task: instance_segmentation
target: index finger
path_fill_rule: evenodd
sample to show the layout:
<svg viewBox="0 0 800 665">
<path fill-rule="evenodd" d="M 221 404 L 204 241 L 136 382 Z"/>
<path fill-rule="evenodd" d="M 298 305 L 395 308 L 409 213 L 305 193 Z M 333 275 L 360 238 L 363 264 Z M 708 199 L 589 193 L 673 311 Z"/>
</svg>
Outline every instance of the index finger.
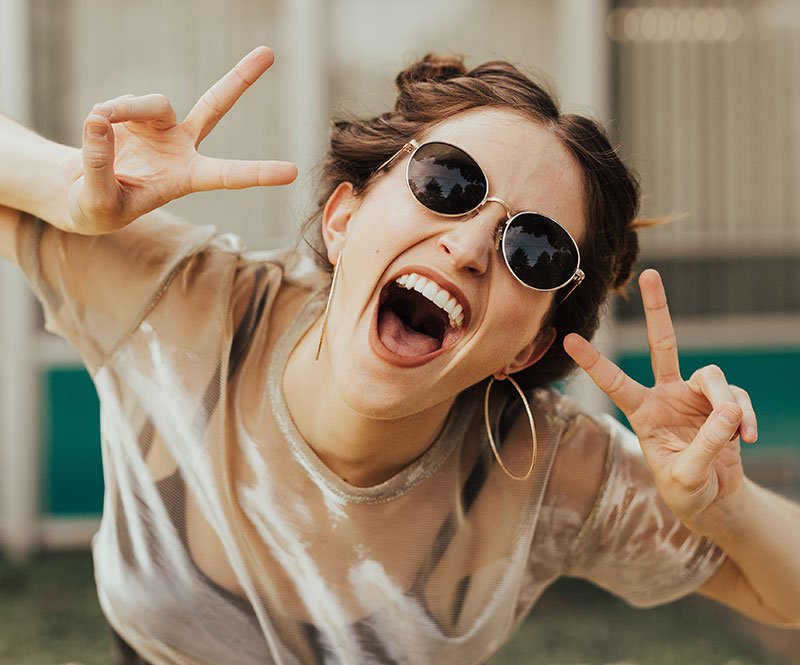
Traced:
<svg viewBox="0 0 800 665">
<path fill-rule="evenodd" d="M 588 341 L 576 333 L 571 333 L 564 338 L 564 349 L 582 369 L 586 371 L 598 387 L 608 395 L 626 416 L 634 412 L 644 400 L 646 388 L 627 375 L 614 363 L 603 355 Z"/>
<path fill-rule="evenodd" d="M 674 381 L 681 379 L 676 336 L 669 312 L 666 295 L 661 277 L 656 270 L 649 269 L 642 272 L 639 282 L 646 319 L 647 334 L 655 383 Z"/>
<path fill-rule="evenodd" d="M 184 120 L 184 124 L 188 125 L 195 137 L 195 147 L 199 144 L 212 130 L 223 116 L 227 113 L 241 96 L 274 62 L 274 52 L 266 46 L 259 46 L 247 55 L 232 69 L 204 93 Z"/>
</svg>

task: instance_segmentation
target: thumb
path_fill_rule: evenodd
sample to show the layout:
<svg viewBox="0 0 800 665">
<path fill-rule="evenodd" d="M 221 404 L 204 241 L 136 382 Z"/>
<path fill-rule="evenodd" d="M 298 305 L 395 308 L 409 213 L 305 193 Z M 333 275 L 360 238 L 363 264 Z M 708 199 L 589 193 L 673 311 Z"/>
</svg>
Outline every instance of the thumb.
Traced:
<svg viewBox="0 0 800 665">
<path fill-rule="evenodd" d="M 730 441 L 736 436 L 743 415 L 741 407 L 737 404 L 732 402 L 726 402 L 712 412 L 689 446 L 680 456 L 680 464 L 676 471 L 676 475 L 682 478 L 687 485 L 692 485 L 694 481 L 703 478 L 717 456 Z M 696 473 L 698 478 L 693 477 Z"/>
<path fill-rule="evenodd" d="M 104 116 L 91 112 L 84 123 L 82 153 L 84 185 L 79 197 L 78 204 L 83 215 L 87 217 L 87 222 L 97 222 L 99 218 L 116 211 L 118 206 L 118 187 L 114 170 L 115 145 L 112 125 Z"/>
</svg>

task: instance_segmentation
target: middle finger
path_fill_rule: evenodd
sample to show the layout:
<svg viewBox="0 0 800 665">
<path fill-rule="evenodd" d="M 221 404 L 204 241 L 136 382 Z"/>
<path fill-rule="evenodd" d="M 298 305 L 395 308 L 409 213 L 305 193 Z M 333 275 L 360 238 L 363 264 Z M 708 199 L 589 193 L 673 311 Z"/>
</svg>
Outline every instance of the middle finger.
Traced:
<svg viewBox="0 0 800 665">
<path fill-rule="evenodd" d="M 640 275 L 639 282 L 646 319 L 647 336 L 651 354 L 651 361 L 654 377 L 656 383 L 676 381 L 681 379 L 676 336 L 669 312 L 666 296 L 661 277 L 657 271 L 648 268 Z"/>
<path fill-rule="evenodd" d="M 271 49 L 261 45 L 249 53 L 231 70 L 204 93 L 187 116 L 184 122 L 191 130 L 195 137 L 196 147 L 209 134 L 223 116 L 227 113 L 246 90 L 270 67 L 274 60 L 274 55 Z"/>
</svg>

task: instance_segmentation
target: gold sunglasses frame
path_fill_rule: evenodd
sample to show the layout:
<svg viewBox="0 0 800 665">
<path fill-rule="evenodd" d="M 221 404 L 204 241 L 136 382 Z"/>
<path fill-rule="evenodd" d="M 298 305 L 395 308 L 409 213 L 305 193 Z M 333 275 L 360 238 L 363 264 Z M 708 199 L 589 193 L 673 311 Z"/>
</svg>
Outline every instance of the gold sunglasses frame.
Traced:
<svg viewBox="0 0 800 665">
<path fill-rule="evenodd" d="M 507 218 L 501 234 L 498 234 L 503 244 L 502 256 L 509 271 L 519 283 L 528 288 L 541 292 L 553 292 L 558 291 L 572 284 L 571 288 L 560 301 L 562 304 L 585 279 L 585 273 L 580 267 L 581 259 L 580 250 L 576 241 L 566 228 L 556 220 L 542 213 L 531 211 L 520 211 L 512 215 L 509 205 L 499 197 L 489 196 L 489 180 L 485 173 L 476 160 L 464 149 L 445 141 L 427 141 L 420 144 L 416 139 L 412 139 L 376 169 L 376 173 L 389 169 L 396 160 L 406 154 L 410 155 L 405 170 L 405 184 L 413 198 L 416 202 L 427 210 L 442 217 L 451 218 L 462 217 L 478 210 L 489 202 L 496 202 L 503 207 Z M 423 147 L 431 144 L 440 144 L 448 146 L 465 154 L 478 168 L 486 184 L 486 189 L 483 199 L 475 206 L 469 210 L 462 213 L 453 214 L 443 213 L 433 210 L 421 202 L 414 193 L 410 186 L 409 171 L 414 154 Z M 563 283 L 559 286 L 547 289 L 543 289 L 532 286 L 521 280 L 512 269 L 508 261 L 505 245 L 506 233 L 512 221 L 523 214 L 533 214 L 551 221 L 565 232 L 574 246 L 577 258 L 576 268 L 572 275 Z M 500 250 L 500 243 L 496 243 L 496 248 Z"/>
</svg>

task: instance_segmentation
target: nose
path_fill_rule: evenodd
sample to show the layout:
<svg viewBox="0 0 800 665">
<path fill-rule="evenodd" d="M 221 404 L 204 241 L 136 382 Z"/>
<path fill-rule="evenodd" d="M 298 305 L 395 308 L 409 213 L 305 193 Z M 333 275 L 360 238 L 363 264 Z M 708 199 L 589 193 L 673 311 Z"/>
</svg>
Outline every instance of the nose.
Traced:
<svg viewBox="0 0 800 665">
<path fill-rule="evenodd" d="M 502 211 L 495 206 L 485 205 L 495 199 L 489 199 L 484 203 L 483 207 L 467 219 L 459 219 L 452 222 L 447 230 L 438 237 L 438 246 L 448 256 L 453 266 L 457 269 L 466 270 L 475 275 L 484 274 L 488 269 L 495 247 L 495 236 L 499 224 L 507 218 L 505 204 Z"/>
</svg>

